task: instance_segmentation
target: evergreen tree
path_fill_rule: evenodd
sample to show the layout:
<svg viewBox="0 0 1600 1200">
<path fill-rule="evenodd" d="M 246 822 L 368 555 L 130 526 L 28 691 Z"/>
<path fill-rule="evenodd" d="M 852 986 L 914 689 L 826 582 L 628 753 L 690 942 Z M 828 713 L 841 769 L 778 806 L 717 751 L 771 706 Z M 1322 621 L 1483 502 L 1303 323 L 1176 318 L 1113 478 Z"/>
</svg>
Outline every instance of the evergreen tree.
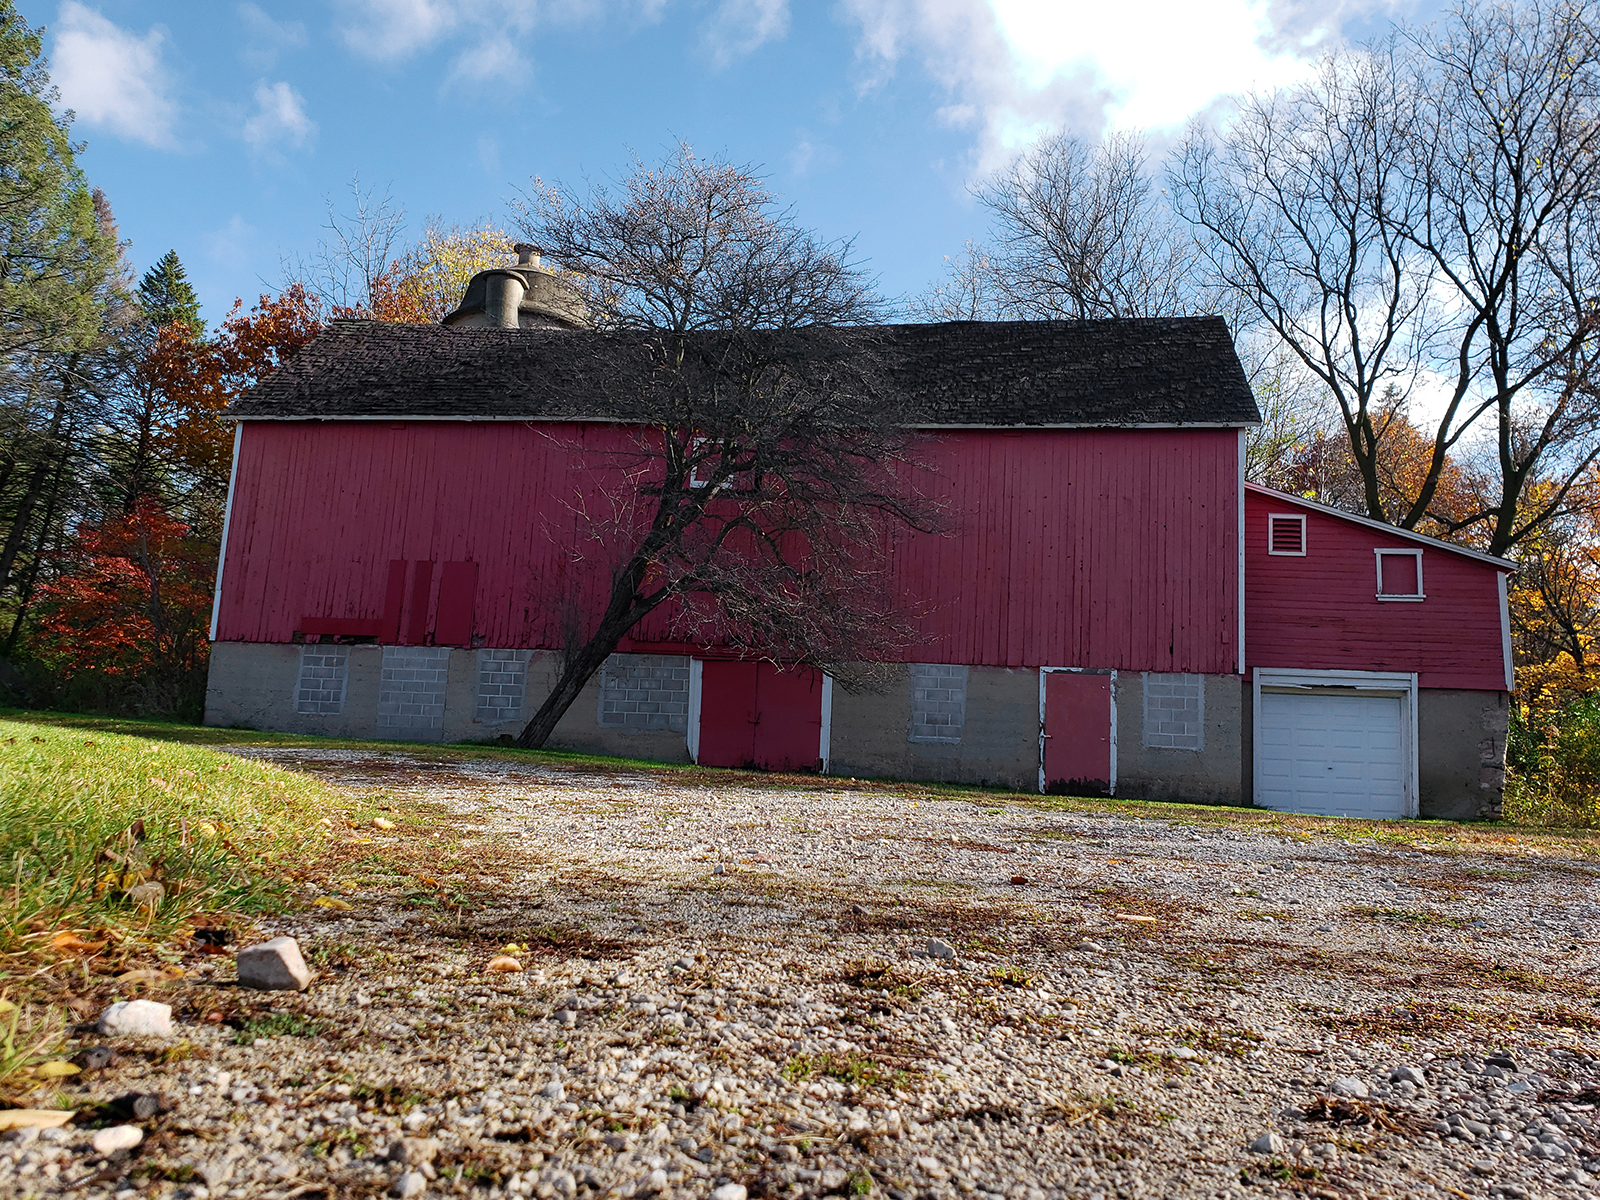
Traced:
<svg viewBox="0 0 1600 1200">
<path fill-rule="evenodd" d="M 169 250 L 144 275 L 138 287 L 138 302 L 147 319 L 159 327 L 181 322 L 198 334 L 201 328 L 198 299 L 175 250 Z"/>
</svg>

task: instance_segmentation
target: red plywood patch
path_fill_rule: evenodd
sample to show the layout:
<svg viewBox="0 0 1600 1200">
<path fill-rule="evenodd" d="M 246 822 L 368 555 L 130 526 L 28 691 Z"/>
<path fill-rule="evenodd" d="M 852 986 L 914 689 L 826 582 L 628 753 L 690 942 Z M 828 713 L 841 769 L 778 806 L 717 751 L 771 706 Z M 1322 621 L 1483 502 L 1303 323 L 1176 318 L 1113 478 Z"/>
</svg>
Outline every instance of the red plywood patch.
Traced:
<svg viewBox="0 0 1600 1200">
<path fill-rule="evenodd" d="M 442 565 L 435 629 L 434 645 L 470 646 L 476 592 L 478 579 L 478 565 L 474 562 L 447 562 Z"/>
</svg>

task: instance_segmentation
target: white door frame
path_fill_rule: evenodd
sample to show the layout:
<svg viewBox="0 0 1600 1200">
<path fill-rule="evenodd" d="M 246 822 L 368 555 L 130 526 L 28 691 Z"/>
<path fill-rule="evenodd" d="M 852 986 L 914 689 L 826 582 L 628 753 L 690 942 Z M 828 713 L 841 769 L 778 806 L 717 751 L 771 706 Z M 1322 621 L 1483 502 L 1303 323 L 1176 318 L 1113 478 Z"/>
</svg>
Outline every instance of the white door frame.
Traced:
<svg viewBox="0 0 1600 1200">
<path fill-rule="evenodd" d="M 1039 670 L 1039 717 L 1038 791 L 1043 794 L 1046 786 L 1045 769 L 1045 741 L 1049 735 L 1045 731 L 1046 699 L 1046 674 L 1059 672 L 1100 675 L 1110 675 L 1109 699 L 1110 703 L 1109 724 L 1109 768 L 1108 793 L 1114 797 L 1117 777 L 1117 709 L 1116 696 L 1118 672 L 1114 669 L 1041 666 Z"/>
<path fill-rule="evenodd" d="M 701 659 L 690 657 L 689 664 L 688 708 L 686 731 L 686 746 L 691 761 L 697 764 L 700 745 L 700 725 L 702 705 L 703 663 Z"/>
<path fill-rule="evenodd" d="M 833 700 L 834 681 L 831 675 L 823 672 L 822 681 L 821 712 L 821 724 L 819 738 L 820 773 L 824 775 L 829 773 L 831 745 L 831 727 Z"/>
<path fill-rule="evenodd" d="M 1273 669 L 1256 667 L 1253 672 L 1252 743 L 1252 802 L 1260 808 L 1261 774 L 1259 770 L 1262 732 L 1261 699 L 1263 691 L 1280 694 L 1352 693 L 1377 697 L 1397 697 L 1401 699 L 1402 762 L 1408 766 L 1405 775 L 1405 816 L 1412 818 L 1418 816 L 1419 788 L 1417 714 L 1418 674 L 1412 673 L 1311 669 Z"/>
</svg>

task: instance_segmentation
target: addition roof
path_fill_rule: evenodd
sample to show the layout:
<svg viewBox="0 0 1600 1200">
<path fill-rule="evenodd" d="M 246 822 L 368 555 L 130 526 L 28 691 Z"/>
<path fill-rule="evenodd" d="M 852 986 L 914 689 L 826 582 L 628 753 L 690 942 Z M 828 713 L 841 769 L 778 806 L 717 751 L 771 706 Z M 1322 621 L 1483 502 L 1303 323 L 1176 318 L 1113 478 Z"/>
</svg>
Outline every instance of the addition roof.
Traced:
<svg viewBox="0 0 1600 1200">
<path fill-rule="evenodd" d="M 1227 327 L 1221 316 L 1082 321 L 964 322 L 856 327 L 830 333 L 859 338 L 883 363 L 882 377 L 900 391 L 912 426 L 927 428 L 1196 426 L 1239 427 L 1260 423 L 1259 413 Z M 461 328 L 342 320 L 332 322 L 304 348 L 229 408 L 228 415 L 241 420 L 577 420 L 597 418 L 591 380 L 599 353 L 618 353 L 624 343 L 587 330 Z"/>
</svg>

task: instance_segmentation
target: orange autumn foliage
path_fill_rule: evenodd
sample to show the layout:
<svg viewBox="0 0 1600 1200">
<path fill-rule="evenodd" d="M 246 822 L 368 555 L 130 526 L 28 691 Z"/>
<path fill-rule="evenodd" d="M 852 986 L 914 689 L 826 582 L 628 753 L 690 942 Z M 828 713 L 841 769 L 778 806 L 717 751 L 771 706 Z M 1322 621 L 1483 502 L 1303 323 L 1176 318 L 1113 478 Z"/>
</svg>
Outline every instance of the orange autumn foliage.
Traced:
<svg viewBox="0 0 1600 1200">
<path fill-rule="evenodd" d="M 232 427 L 222 416 L 226 406 L 313 338 L 323 325 L 320 305 L 297 283 L 275 297 L 263 295 L 248 313 L 242 312 L 242 301 L 237 301 L 214 338 L 206 338 L 180 322 L 162 327 L 140 370 L 148 385 L 163 398 L 163 416 L 157 445 L 169 461 L 217 487 L 225 485 L 231 465 Z"/>
<path fill-rule="evenodd" d="M 65 674 L 90 671 L 125 679 L 139 678 L 144 687 L 177 687 L 182 677 L 205 666 L 207 628 L 215 566 L 215 546 L 190 536 L 190 527 L 172 518 L 154 499 L 145 497 L 123 515 L 79 526 L 60 560 L 62 576 L 42 589 L 37 606 L 40 655 Z"/>
</svg>

